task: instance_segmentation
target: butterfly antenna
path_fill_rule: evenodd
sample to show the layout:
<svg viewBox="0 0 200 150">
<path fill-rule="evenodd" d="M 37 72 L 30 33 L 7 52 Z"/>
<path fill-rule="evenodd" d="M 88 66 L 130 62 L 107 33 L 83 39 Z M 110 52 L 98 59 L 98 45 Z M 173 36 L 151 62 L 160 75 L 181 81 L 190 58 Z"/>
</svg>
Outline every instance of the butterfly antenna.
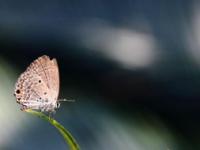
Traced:
<svg viewBox="0 0 200 150">
<path fill-rule="evenodd" d="M 75 100 L 73 99 L 59 99 L 59 102 L 62 101 L 75 102 Z"/>
</svg>

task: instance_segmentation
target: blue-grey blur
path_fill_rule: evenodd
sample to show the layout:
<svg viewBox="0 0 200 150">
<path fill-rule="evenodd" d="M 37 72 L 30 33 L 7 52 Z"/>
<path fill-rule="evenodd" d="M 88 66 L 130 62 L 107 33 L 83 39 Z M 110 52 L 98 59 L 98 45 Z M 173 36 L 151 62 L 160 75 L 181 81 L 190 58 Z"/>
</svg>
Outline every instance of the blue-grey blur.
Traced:
<svg viewBox="0 0 200 150">
<path fill-rule="evenodd" d="M 200 149 L 200 62 L 200 2 L 196 0 L 162 0 L 158 1 L 146 0 L 71 0 L 46 0 L 42 1 L 36 0 L 0 0 L 0 150 L 64 150 L 68 149 L 63 139 L 53 127 L 46 122 L 32 115 L 22 112 L 13 95 L 14 84 L 19 76 L 33 60 L 44 54 L 57 59 L 59 65 L 61 81 L 59 98 L 75 99 L 75 102 L 62 102 L 54 118 L 66 127 L 76 139 L 82 150 L 196 150 Z"/>
</svg>

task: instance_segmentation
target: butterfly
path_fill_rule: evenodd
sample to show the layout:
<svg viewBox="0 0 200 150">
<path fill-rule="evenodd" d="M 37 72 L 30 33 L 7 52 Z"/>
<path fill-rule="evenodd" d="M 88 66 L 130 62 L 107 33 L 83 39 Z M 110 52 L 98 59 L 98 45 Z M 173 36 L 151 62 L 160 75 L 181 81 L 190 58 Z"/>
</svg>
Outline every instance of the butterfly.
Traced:
<svg viewBox="0 0 200 150">
<path fill-rule="evenodd" d="M 32 62 L 27 68 L 19 77 L 15 85 L 14 95 L 16 98 L 17 104 L 18 102 L 21 106 L 21 110 L 23 111 L 27 109 L 31 109 L 38 110 L 44 112 L 54 112 L 56 108 L 59 108 L 60 104 L 58 99 L 60 82 L 59 75 L 59 70 L 58 66 L 57 61 L 54 57 L 52 60 L 49 56 L 43 55 Z"/>
</svg>

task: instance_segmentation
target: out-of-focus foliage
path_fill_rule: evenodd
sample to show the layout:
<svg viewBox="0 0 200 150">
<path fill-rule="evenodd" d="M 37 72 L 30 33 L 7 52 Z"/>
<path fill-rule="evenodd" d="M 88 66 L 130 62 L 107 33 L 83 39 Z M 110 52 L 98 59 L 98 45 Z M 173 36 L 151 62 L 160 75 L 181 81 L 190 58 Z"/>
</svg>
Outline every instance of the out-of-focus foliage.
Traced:
<svg viewBox="0 0 200 150">
<path fill-rule="evenodd" d="M 60 98 L 75 99 L 75 103 L 62 103 L 55 116 L 55 120 L 60 120 L 63 125 L 73 133 L 83 150 L 119 150 L 123 149 L 152 150 L 183 150 L 200 149 L 199 139 L 200 135 L 200 122 L 199 118 L 200 112 L 200 96 L 199 92 L 200 86 L 200 44 L 200 12 L 200 3 L 196 0 L 151 1 L 147 0 L 127 0 L 119 1 L 113 0 L 75 1 L 63 0 L 57 1 L 51 0 L 45 1 L 26 1 L 0 0 L 0 105 L 0 149 L 11 150 L 25 150 L 46 149 L 50 150 L 61 149 L 66 149 L 66 144 L 61 140 L 57 132 L 40 120 L 20 111 L 12 95 L 16 79 L 34 59 L 45 54 L 57 58 L 59 66 L 61 83 Z"/>
</svg>

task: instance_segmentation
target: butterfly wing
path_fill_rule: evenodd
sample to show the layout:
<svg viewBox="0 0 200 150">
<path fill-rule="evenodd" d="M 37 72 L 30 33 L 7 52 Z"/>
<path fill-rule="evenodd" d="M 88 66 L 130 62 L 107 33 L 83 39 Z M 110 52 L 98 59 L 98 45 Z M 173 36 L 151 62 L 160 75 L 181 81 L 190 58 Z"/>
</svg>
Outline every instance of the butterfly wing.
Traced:
<svg viewBox="0 0 200 150">
<path fill-rule="evenodd" d="M 35 60 L 30 66 L 30 70 L 35 70 L 43 80 L 50 91 L 51 92 L 52 100 L 58 99 L 59 91 L 60 82 L 59 81 L 59 71 L 57 62 L 55 58 L 54 59 L 50 59 L 48 56 L 44 55 Z"/>
<path fill-rule="evenodd" d="M 18 104 L 19 102 L 22 106 L 22 109 L 28 109 L 26 108 L 36 109 L 40 109 L 42 103 L 38 102 L 45 99 L 46 99 L 45 94 L 44 95 L 43 91 L 47 92 L 45 93 L 49 92 L 49 91 L 46 85 L 42 80 L 42 78 L 38 75 L 31 71 L 25 71 L 25 72 L 21 74 L 16 84 L 15 89 L 15 94 Z"/>
<path fill-rule="evenodd" d="M 24 73 L 22 73 L 18 79 L 18 80 L 15 87 L 15 95 L 18 103 L 22 104 L 22 109 L 27 109 L 27 108 L 43 110 L 50 111 L 54 110 L 56 108 L 56 104 L 59 92 L 59 74 L 58 67 L 56 59 L 49 60 L 51 59 L 47 56 L 45 55 L 41 57 L 40 57 L 31 63 Z"/>
</svg>

